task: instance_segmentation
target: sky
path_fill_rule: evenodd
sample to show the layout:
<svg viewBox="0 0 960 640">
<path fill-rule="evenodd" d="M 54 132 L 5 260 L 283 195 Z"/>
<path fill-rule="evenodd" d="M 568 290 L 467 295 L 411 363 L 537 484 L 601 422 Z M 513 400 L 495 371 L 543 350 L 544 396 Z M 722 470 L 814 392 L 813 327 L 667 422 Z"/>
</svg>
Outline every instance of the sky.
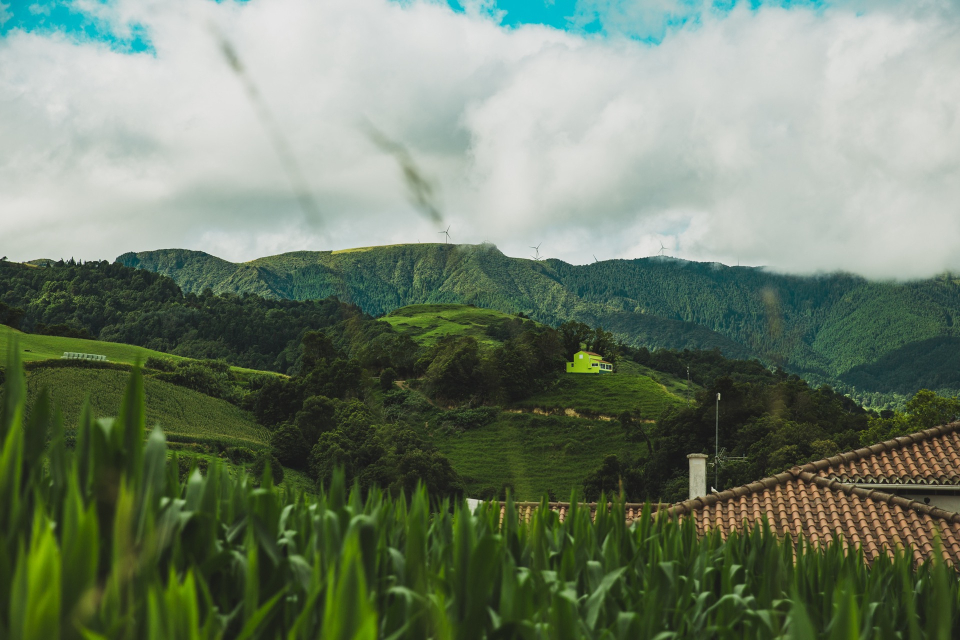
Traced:
<svg viewBox="0 0 960 640">
<path fill-rule="evenodd" d="M 0 0 L 0 253 L 15 261 L 42 258 L 112 259 L 121 253 L 174 247 L 201 250 L 237 262 L 288 251 L 441 241 L 448 226 L 452 243 L 495 243 L 506 255 L 555 257 L 574 263 L 663 255 L 806 274 L 845 271 L 883 279 L 913 279 L 960 268 L 960 0 L 863 1 L 593 0 Z"/>
</svg>

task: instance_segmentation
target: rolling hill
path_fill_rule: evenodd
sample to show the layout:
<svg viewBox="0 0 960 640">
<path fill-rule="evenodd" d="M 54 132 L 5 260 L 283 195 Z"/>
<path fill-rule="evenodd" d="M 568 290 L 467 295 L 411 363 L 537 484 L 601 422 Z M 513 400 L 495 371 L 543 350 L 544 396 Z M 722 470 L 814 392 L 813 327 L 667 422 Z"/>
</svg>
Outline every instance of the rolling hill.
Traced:
<svg viewBox="0 0 960 640">
<path fill-rule="evenodd" d="M 799 374 L 816 383 L 830 383 L 850 390 L 909 394 L 933 379 L 941 384 L 940 391 L 960 391 L 960 379 L 951 363 L 959 354 L 955 343 L 936 340 L 960 337 L 960 279 L 950 275 L 914 282 L 875 282 L 845 273 L 805 277 L 779 274 L 753 267 L 735 267 L 657 257 L 633 260 L 610 260 L 587 265 L 572 265 L 559 260 L 536 261 L 505 256 L 492 245 L 417 244 L 340 251 L 296 252 L 235 264 L 197 251 L 165 250 L 123 254 L 118 262 L 171 276 L 185 291 L 248 292 L 270 297 L 303 300 L 335 295 L 376 316 L 410 304 L 464 303 L 511 313 L 523 312 L 538 321 L 555 325 L 570 318 L 605 328 L 629 344 L 648 347 L 719 349 L 730 358 L 757 358 Z M 937 355 L 926 360 L 936 371 L 904 367 L 878 377 L 869 367 L 904 360 L 895 354 L 921 352 L 929 344 L 937 344 Z M 941 357 L 946 348 L 951 358 Z"/>
<path fill-rule="evenodd" d="M 269 433 L 255 422 L 252 415 L 225 401 L 146 376 L 144 382 L 148 429 L 159 423 L 171 441 L 219 443 L 230 446 L 261 448 L 268 446 Z M 62 410 L 68 431 L 77 424 L 84 401 L 89 398 L 90 406 L 96 418 L 115 416 L 129 377 L 127 371 L 77 368 L 42 368 L 29 372 L 27 379 L 29 407 L 42 388 L 49 389 L 52 401 Z"/>
<path fill-rule="evenodd" d="M 173 360 L 185 360 L 185 358 L 137 346 L 103 341 L 32 334 L 19 331 L 0 324 L 0 353 L 6 354 L 11 341 L 16 340 L 21 354 L 21 359 L 25 362 L 60 358 L 64 352 L 72 352 L 103 355 L 111 362 L 127 364 L 143 363 L 149 357 L 157 357 Z"/>
<path fill-rule="evenodd" d="M 123 364 L 143 364 L 147 358 L 154 357 L 177 362 L 191 360 L 189 358 L 132 345 L 106 341 L 33 334 L 22 332 L 0 324 L 0 353 L 5 354 L 12 340 L 16 340 L 22 362 L 28 362 L 61 358 L 64 352 L 70 352 L 103 355 L 111 362 Z M 242 374 L 254 374 L 277 375 L 273 372 L 256 370 L 242 367 L 230 366 L 232 371 Z"/>
<path fill-rule="evenodd" d="M 471 336 L 487 346 L 499 344 L 500 340 L 495 337 L 496 328 L 503 323 L 517 320 L 515 316 L 494 310 L 459 304 L 424 304 L 422 305 L 410 305 L 393 311 L 380 319 L 402 334 L 408 335 L 418 343 L 429 346 L 446 336 Z"/>
<path fill-rule="evenodd" d="M 666 406 L 684 404 L 697 387 L 666 373 L 651 371 L 628 360 L 617 364 L 617 373 L 613 375 L 563 375 L 553 388 L 511 405 L 515 409 L 535 410 L 550 413 L 572 413 L 588 416 L 616 416 L 625 411 L 638 412 L 643 419 L 655 419 Z M 412 305 L 398 309 L 379 319 L 423 345 L 429 346 L 445 336 L 472 336 L 482 345 L 492 347 L 502 343 L 498 338 L 498 328 L 505 323 L 522 321 L 517 317 L 493 310 L 463 305 L 434 304 L 430 305 Z"/>
</svg>

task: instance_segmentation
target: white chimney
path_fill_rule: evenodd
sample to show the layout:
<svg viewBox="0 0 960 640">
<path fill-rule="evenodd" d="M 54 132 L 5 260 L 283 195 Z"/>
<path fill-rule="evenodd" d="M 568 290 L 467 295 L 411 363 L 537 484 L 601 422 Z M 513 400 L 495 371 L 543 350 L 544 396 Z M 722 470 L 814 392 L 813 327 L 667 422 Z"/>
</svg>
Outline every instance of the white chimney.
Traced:
<svg viewBox="0 0 960 640">
<path fill-rule="evenodd" d="M 706 463 L 708 456 L 705 454 L 696 453 L 687 455 L 689 462 L 689 499 L 699 498 L 705 496 L 707 492 Z"/>
</svg>

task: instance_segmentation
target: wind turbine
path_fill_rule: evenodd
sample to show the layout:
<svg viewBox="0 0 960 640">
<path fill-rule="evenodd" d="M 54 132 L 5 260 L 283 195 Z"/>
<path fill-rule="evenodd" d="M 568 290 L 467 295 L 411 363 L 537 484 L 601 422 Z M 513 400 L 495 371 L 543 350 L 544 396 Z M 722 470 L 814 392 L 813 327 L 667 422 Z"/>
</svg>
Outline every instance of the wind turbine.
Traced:
<svg viewBox="0 0 960 640">
<path fill-rule="evenodd" d="M 536 253 L 536 255 L 531 257 L 536 261 L 540 261 L 541 259 L 539 252 L 539 248 L 542 244 L 542 242 L 535 246 L 536 247 L 531 246 L 530 248 L 531 248 L 535 249 Z"/>
<path fill-rule="evenodd" d="M 447 229 L 438 233 L 444 234 L 445 236 L 445 244 L 447 244 L 450 238 L 449 231 L 450 226 L 448 225 Z"/>
<path fill-rule="evenodd" d="M 593 254 L 593 256 L 596 264 L 597 263 L 599 262 L 595 254 Z"/>
<path fill-rule="evenodd" d="M 658 255 L 662 257 L 666 248 L 662 243 L 662 241 L 658 241 L 660 242 L 660 249 Z"/>
</svg>

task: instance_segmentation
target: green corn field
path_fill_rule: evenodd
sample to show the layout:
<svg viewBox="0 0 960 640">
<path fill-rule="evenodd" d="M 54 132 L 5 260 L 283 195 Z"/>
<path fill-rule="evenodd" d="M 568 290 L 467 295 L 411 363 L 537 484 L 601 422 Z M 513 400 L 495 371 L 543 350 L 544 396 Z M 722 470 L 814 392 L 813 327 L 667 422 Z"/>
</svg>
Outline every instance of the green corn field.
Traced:
<svg viewBox="0 0 960 640">
<path fill-rule="evenodd" d="M 472 514 L 461 504 L 433 503 L 422 490 L 405 499 L 347 490 L 340 477 L 313 498 L 272 488 L 267 472 L 260 487 L 216 464 L 181 483 L 159 428 L 146 434 L 143 381 L 134 370 L 114 420 L 93 420 L 88 410 L 81 414 L 72 451 L 65 446 L 63 419 L 41 392 L 24 425 L 25 384 L 15 351 L 9 358 L 0 419 L 0 638 L 168 639 L 219 638 L 423 639 L 709 638 L 950 639 L 960 632 L 960 591 L 954 569 L 936 561 L 915 568 L 905 554 L 867 566 L 856 553 L 845 555 L 839 542 L 821 550 L 757 529 L 743 535 L 698 537 L 692 524 L 649 515 L 627 526 L 621 505 L 598 510 L 594 522 L 588 509 L 573 505 L 563 522 L 545 506 L 524 524 L 508 501 L 502 523 L 499 503 L 485 503 Z"/>
</svg>

